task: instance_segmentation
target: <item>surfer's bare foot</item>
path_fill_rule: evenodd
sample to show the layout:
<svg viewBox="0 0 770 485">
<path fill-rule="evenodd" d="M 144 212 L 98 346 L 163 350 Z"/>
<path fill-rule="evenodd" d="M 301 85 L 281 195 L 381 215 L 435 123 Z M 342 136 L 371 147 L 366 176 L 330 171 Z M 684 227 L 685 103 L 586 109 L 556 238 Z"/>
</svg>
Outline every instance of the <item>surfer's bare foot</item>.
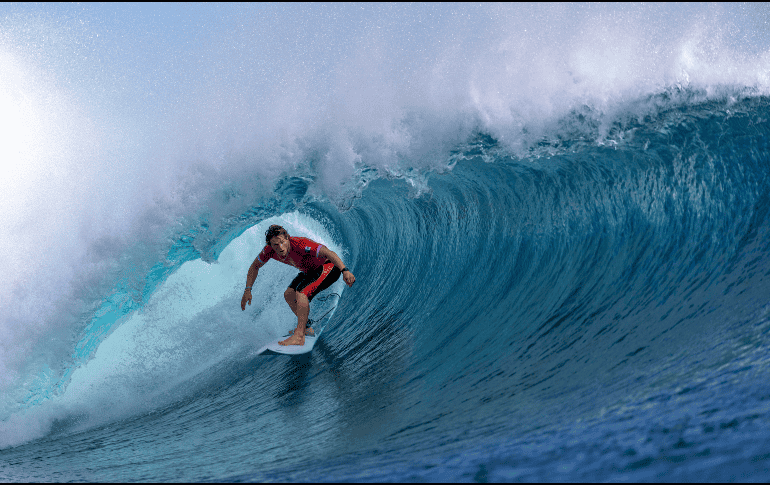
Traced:
<svg viewBox="0 0 770 485">
<path fill-rule="evenodd" d="M 305 334 L 309 336 L 314 336 L 314 330 L 312 328 L 309 327 L 305 329 Z"/>
<path fill-rule="evenodd" d="M 284 346 L 295 345 L 304 345 L 304 341 L 305 341 L 304 335 L 300 336 L 294 334 L 288 338 L 284 340 L 279 342 L 279 344 Z"/>
</svg>

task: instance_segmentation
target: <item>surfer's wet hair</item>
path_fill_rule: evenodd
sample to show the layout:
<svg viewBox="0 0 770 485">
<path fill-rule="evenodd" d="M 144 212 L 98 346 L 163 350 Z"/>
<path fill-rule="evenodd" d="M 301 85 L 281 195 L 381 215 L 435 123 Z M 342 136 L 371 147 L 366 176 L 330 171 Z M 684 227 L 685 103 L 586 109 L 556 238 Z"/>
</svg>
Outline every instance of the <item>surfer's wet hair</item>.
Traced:
<svg viewBox="0 0 770 485">
<path fill-rule="evenodd" d="M 270 240 L 274 237 L 283 235 L 287 238 L 289 237 L 288 233 L 282 226 L 278 225 L 271 225 L 268 229 L 265 234 L 266 244 L 270 245 Z"/>
</svg>

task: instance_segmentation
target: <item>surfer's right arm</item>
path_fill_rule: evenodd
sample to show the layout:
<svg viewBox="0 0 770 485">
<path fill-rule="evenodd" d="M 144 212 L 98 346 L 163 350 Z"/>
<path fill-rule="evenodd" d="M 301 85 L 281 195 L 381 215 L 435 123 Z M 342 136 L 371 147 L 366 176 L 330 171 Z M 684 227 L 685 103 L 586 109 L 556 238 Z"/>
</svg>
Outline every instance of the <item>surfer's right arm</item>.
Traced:
<svg viewBox="0 0 770 485">
<path fill-rule="evenodd" d="M 242 297 L 241 304 L 242 311 L 245 310 L 246 305 L 247 301 L 250 306 L 251 304 L 252 296 L 251 289 L 258 275 L 259 268 L 265 264 L 260 261 L 258 256 L 254 261 L 249 268 L 247 276 L 246 287 L 244 293 Z"/>
</svg>

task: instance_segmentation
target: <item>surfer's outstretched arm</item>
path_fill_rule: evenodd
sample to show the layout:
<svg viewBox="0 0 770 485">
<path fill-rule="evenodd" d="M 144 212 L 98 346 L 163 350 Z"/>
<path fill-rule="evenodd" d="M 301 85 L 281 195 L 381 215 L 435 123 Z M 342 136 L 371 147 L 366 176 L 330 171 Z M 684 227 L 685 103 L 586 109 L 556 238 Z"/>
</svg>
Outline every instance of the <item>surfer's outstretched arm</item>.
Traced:
<svg viewBox="0 0 770 485">
<path fill-rule="evenodd" d="M 246 305 L 247 301 L 250 306 L 252 299 L 251 289 L 258 275 L 259 268 L 264 265 L 257 256 L 254 261 L 250 266 L 248 271 L 246 283 L 246 287 L 242 296 L 241 305 L 242 311 L 245 310 Z"/>
</svg>

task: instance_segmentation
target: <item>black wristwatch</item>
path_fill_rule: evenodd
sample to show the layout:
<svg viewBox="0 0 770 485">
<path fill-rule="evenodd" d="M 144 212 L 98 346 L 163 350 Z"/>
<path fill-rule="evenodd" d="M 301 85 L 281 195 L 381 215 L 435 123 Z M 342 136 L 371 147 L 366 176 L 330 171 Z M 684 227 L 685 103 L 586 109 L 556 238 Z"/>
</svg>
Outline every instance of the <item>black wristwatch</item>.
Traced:
<svg viewBox="0 0 770 485">
<path fill-rule="evenodd" d="M 346 271 L 351 271 L 346 267 L 344 267 L 341 271 L 341 273 L 344 273 Z"/>
</svg>

